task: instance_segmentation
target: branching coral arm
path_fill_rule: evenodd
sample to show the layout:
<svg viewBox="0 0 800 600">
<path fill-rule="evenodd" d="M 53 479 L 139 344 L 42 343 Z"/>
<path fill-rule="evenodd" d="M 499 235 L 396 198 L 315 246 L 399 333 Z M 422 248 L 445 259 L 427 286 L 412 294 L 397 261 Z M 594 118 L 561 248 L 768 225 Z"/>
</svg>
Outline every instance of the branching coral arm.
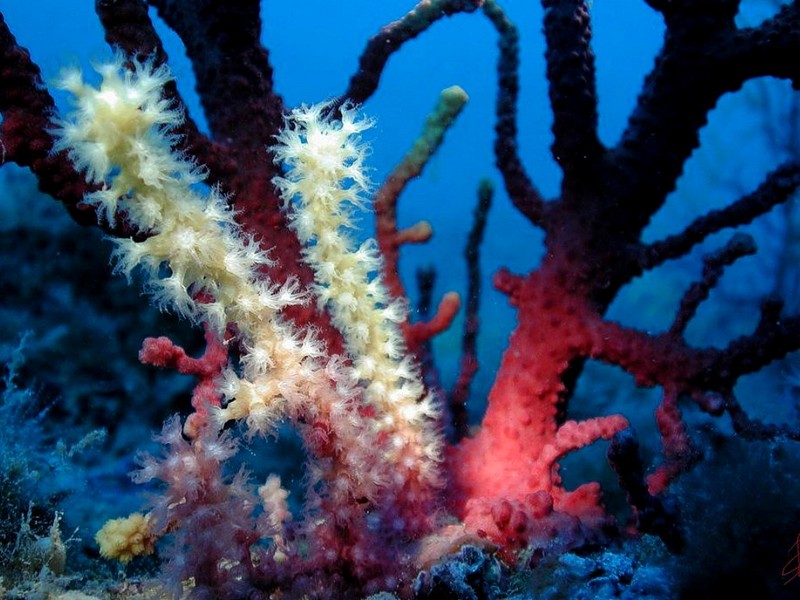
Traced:
<svg viewBox="0 0 800 600">
<path fill-rule="evenodd" d="M 299 376 L 290 376 L 305 359 L 318 355 L 319 347 L 294 333 L 277 313 L 284 307 L 303 300 L 293 282 L 278 287 L 257 277 L 257 268 L 270 260 L 237 225 L 224 199 L 213 189 L 205 195 L 198 191 L 204 172 L 170 148 L 174 141 L 166 130 L 181 123 L 182 114 L 162 97 L 162 90 L 170 76 L 165 66 L 155 67 L 152 62 L 134 63 L 134 71 L 123 70 L 123 60 L 119 55 L 114 62 L 97 67 L 103 79 L 98 90 L 85 84 L 78 70 L 65 71 L 59 86 L 73 93 L 78 107 L 72 118 L 61 122 L 56 150 L 64 149 L 88 179 L 104 187 L 86 198 L 112 223 L 123 209 L 129 224 L 137 230 L 151 234 L 145 240 L 121 239 L 116 241 L 117 270 L 127 275 L 139 265 L 148 273 L 149 286 L 158 303 L 196 322 L 205 322 L 218 333 L 229 323 L 236 323 L 242 343 L 253 360 L 245 366 L 243 379 L 230 372 L 224 391 L 231 396 L 228 406 L 220 411 L 220 419 L 247 419 L 251 431 L 265 432 L 285 409 L 283 402 L 290 393 L 285 382 L 300 382 Z M 276 381 L 285 383 L 280 393 Z M 263 380 L 269 370 L 269 381 Z"/>
<path fill-rule="evenodd" d="M 276 158 L 287 166 L 286 176 L 274 179 L 285 201 L 291 225 L 305 246 L 304 257 L 314 271 L 317 283 L 314 289 L 320 303 L 329 307 L 335 324 L 343 334 L 352 368 L 353 385 L 363 386 L 365 401 L 376 408 L 380 428 L 396 436 L 396 452 L 390 452 L 389 461 L 395 462 L 412 448 L 419 448 L 423 457 L 408 458 L 410 468 L 417 458 L 423 458 L 422 464 L 437 460 L 441 452 L 434 424 L 439 412 L 432 395 L 425 393 L 418 367 L 407 353 L 399 325 L 407 319 L 405 300 L 392 298 L 379 274 L 382 262 L 372 239 L 357 246 L 347 231 L 352 228 L 352 209 L 364 203 L 363 193 L 367 184 L 363 163 L 365 149 L 358 141 L 358 134 L 369 126 L 369 121 L 357 117 L 354 109 L 344 106 L 341 110 L 341 122 L 324 118 L 325 104 L 293 110 L 289 123 L 277 138 L 278 144 L 273 148 Z M 435 472 L 431 471 L 431 483 L 436 482 Z"/>
<path fill-rule="evenodd" d="M 342 98 L 360 104 L 367 100 L 377 89 L 382 72 L 390 56 L 409 40 L 414 38 L 443 17 L 462 12 L 473 12 L 482 4 L 482 0 L 422 0 L 402 18 L 387 25 L 377 34 L 370 39 L 360 59 L 359 70 L 351 79 L 349 86 Z"/>
</svg>

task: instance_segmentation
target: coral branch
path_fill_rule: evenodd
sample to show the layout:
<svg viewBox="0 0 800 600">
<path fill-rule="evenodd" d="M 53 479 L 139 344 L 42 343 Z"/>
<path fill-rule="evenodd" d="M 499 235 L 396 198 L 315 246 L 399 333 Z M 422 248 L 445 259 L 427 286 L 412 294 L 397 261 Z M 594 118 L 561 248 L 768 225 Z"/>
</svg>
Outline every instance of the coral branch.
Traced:
<svg viewBox="0 0 800 600">
<path fill-rule="evenodd" d="M 404 243 L 421 243 L 427 241 L 433 233 L 428 222 L 420 222 L 408 229 L 397 230 L 397 204 L 400 195 L 412 179 L 419 177 L 424 167 L 443 142 L 445 133 L 457 118 L 467 101 L 467 96 L 463 89 L 456 86 L 443 90 L 434 109 L 427 118 L 422 132 L 415 140 L 412 147 L 393 169 L 374 196 L 374 207 L 376 215 L 376 237 L 380 252 L 384 259 L 383 275 L 392 296 L 396 298 L 405 297 L 405 292 L 398 271 L 399 248 Z"/>
<path fill-rule="evenodd" d="M 98 222 L 93 210 L 80 204 L 84 195 L 92 189 L 75 170 L 65 154 L 52 154 L 53 139 L 49 132 L 52 117 L 55 112 L 54 101 L 42 82 L 40 70 L 31 60 L 29 52 L 19 46 L 0 12 L 0 76 L 4 84 L 0 87 L 0 113 L 3 117 L 0 127 L 0 144 L 2 148 L 2 159 L 0 163 L 11 162 L 28 167 L 37 175 L 40 188 L 62 202 L 76 221 L 85 224 L 96 224 L 108 229 L 109 233 L 115 233 L 106 223 Z"/>
<path fill-rule="evenodd" d="M 723 248 L 712 254 L 706 255 L 703 260 L 703 272 L 701 281 L 694 283 L 684 295 L 682 299 L 674 321 L 669 330 L 670 334 L 678 336 L 683 334 L 689 322 L 694 316 L 701 303 L 708 298 L 710 291 L 715 287 L 725 268 L 743 256 L 755 254 L 756 250 L 755 243 L 751 236 L 744 234 L 736 234 Z"/>
<path fill-rule="evenodd" d="M 210 0 L 149 0 L 166 23 L 181 37 L 193 66 L 197 80 L 197 86 L 214 138 L 229 144 L 238 161 L 259 162 L 262 169 L 271 162 L 266 155 L 264 133 L 276 135 L 282 123 L 283 102 L 273 89 L 272 70 L 268 53 L 260 44 L 261 30 L 260 3 L 256 0 L 247 0 L 234 3 L 221 3 Z"/>
<path fill-rule="evenodd" d="M 485 0 L 483 10 L 499 33 L 498 85 L 496 107 L 496 140 L 494 146 L 497 166 L 503 176 L 507 192 L 517 209 L 534 224 L 541 225 L 544 218 L 545 210 L 544 200 L 527 175 L 520 159 L 518 151 L 517 104 L 519 89 L 519 35 L 517 29 L 507 17 L 495 0 Z"/>
<path fill-rule="evenodd" d="M 545 10 L 544 28 L 548 49 L 545 56 L 547 63 L 547 77 L 550 84 L 549 95 L 554 117 L 552 155 L 562 168 L 567 185 L 577 185 L 585 178 L 586 170 L 597 168 L 597 161 L 603 149 L 597 136 L 597 99 L 595 87 L 594 56 L 590 46 L 591 38 L 591 27 L 587 3 L 579 0 L 547 0 L 543 2 Z"/>
<path fill-rule="evenodd" d="M 399 164 L 393 169 L 374 196 L 374 208 L 376 216 L 376 237 L 379 251 L 383 259 L 382 266 L 383 277 L 392 298 L 404 298 L 406 293 L 399 275 L 398 263 L 400 246 L 407 243 L 424 243 L 433 234 L 430 225 L 423 221 L 401 231 L 397 227 L 397 204 L 400 195 L 410 181 L 420 175 L 424 167 L 443 142 L 445 133 L 460 113 L 468 98 L 463 89 L 455 86 L 442 91 L 436 106 L 426 120 L 423 130 Z M 421 344 L 450 326 L 461 303 L 456 293 L 451 292 L 443 298 L 435 316 L 426 323 L 404 324 L 404 334 L 408 347 L 416 354 Z"/>
<path fill-rule="evenodd" d="M 468 424 L 467 419 L 466 403 L 469 397 L 471 384 L 478 369 L 477 338 L 479 327 L 479 310 L 481 290 L 480 259 L 480 248 L 494 191 L 490 181 L 484 180 L 480 185 L 478 193 L 479 201 L 474 211 L 473 222 L 464 251 L 468 270 L 468 284 L 460 367 L 456 382 L 448 395 L 448 404 L 451 417 L 454 441 L 459 441 L 466 436 Z"/>
<path fill-rule="evenodd" d="M 632 192 L 624 202 L 624 209 L 638 212 L 647 219 L 673 188 L 686 160 L 699 143 L 698 134 L 709 112 L 724 93 L 737 90 L 748 78 L 767 75 L 792 79 L 794 87 L 799 84 L 796 62 L 789 58 L 800 51 L 799 3 L 794 2 L 786 6 L 773 18 L 754 29 L 737 30 L 734 21 L 738 2 L 690 2 L 659 5 L 666 17 L 667 35 L 654 69 L 648 76 L 637 105 L 615 154 L 615 162 L 625 178 L 635 174 L 635 184 L 629 186 Z M 691 69 L 682 68 L 690 63 Z"/>
<path fill-rule="evenodd" d="M 389 24 L 369 40 L 359 60 L 359 69 L 351 79 L 347 90 L 340 99 L 343 103 L 346 99 L 355 104 L 361 104 L 371 97 L 377 88 L 386 63 L 393 53 L 400 49 L 404 43 L 416 37 L 441 18 L 461 12 L 473 12 L 482 4 L 484 0 L 422 0 L 402 18 Z"/>
<path fill-rule="evenodd" d="M 140 0 L 116 0 L 96 2 L 97 14 L 104 29 L 106 41 L 113 47 L 121 50 L 126 55 L 140 62 L 149 59 L 159 66 L 168 62 L 168 56 L 147 12 L 147 5 Z M 181 135 L 181 144 L 189 154 L 209 169 L 211 183 L 219 184 L 225 181 L 235 173 L 235 166 L 226 148 L 203 135 L 188 114 L 185 104 L 174 81 L 169 81 L 164 88 L 164 97 L 168 100 L 185 115 L 183 123 L 175 129 L 175 133 Z"/>
<path fill-rule="evenodd" d="M 756 190 L 740 198 L 722 209 L 711 211 L 696 219 L 680 233 L 641 248 L 641 267 L 645 270 L 651 269 L 666 261 L 685 255 L 696 245 L 712 234 L 727 228 L 731 228 L 750 223 L 756 218 L 768 212 L 777 205 L 784 203 L 800 188 L 800 164 L 793 162 L 785 164 L 768 174 Z"/>
<path fill-rule="evenodd" d="M 149 364 L 157 367 L 174 369 L 181 374 L 193 375 L 198 380 L 192 395 L 192 406 L 195 412 L 187 418 L 183 431 L 190 439 L 196 439 L 204 428 L 208 428 L 212 409 L 221 407 L 221 397 L 217 389 L 217 379 L 221 377 L 228 362 L 228 353 L 226 347 L 213 331 L 207 328 L 205 334 L 206 348 L 202 358 L 189 357 L 184 350 L 165 337 L 153 338 L 145 338 L 138 359 L 144 364 Z"/>
<path fill-rule="evenodd" d="M 684 537 L 677 524 L 677 508 L 674 500 L 667 496 L 652 496 L 645 483 L 644 468 L 639 453 L 639 443 L 631 429 L 626 429 L 616 433 L 608 450 L 609 461 L 619 477 L 621 487 L 627 492 L 629 502 L 635 510 L 636 527 L 639 531 L 651 533 L 658 536 L 674 551 L 679 551 L 685 545 Z"/>
</svg>

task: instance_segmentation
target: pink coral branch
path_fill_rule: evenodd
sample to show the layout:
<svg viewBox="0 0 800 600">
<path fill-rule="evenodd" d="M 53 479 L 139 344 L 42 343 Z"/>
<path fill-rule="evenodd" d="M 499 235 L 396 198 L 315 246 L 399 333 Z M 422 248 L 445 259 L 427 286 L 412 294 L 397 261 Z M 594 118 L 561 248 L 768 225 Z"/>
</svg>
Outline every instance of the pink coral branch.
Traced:
<svg viewBox="0 0 800 600">
<path fill-rule="evenodd" d="M 217 389 L 216 382 L 228 362 L 228 351 L 226 346 L 211 329 L 206 328 L 205 338 L 206 346 L 204 353 L 199 359 L 188 356 L 183 348 L 175 344 L 168 338 L 163 336 L 155 338 L 149 337 L 144 340 L 139 355 L 140 362 L 161 368 L 173 369 L 182 374 L 194 376 L 198 380 L 194 388 L 191 402 L 195 412 L 189 416 L 183 430 L 190 438 L 195 439 L 201 431 L 209 426 L 209 410 L 213 407 L 221 407 L 221 396 Z"/>
</svg>

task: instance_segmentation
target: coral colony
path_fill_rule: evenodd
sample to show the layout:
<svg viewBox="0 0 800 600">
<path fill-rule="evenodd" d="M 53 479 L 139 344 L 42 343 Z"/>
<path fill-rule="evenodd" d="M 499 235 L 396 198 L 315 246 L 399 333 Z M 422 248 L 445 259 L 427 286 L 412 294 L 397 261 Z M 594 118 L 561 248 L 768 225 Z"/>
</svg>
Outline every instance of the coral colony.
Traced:
<svg viewBox="0 0 800 600">
<path fill-rule="evenodd" d="M 589 482 L 567 491 L 558 474 L 562 457 L 597 440 L 611 440 L 608 456 L 635 514 L 627 533 L 652 533 L 677 550 L 682 540 L 668 486 L 702 457 L 681 415 L 680 402 L 691 401 L 711 416 L 728 418 L 739 437 L 798 439 L 798 430 L 751 420 L 733 394 L 737 380 L 800 348 L 800 318 L 785 313 L 780 298 L 765 298 L 756 329 L 720 348 L 690 346 L 683 336 L 687 326 L 727 266 L 756 249 L 749 235 L 736 234 L 705 258 L 703 276 L 685 293 L 669 330 L 654 335 L 607 320 L 603 315 L 622 286 L 643 273 L 684 254 L 713 233 L 745 224 L 787 200 L 800 186 L 800 164 L 779 164 L 753 192 L 660 241 L 643 243 L 641 232 L 672 191 L 710 110 L 721 96 L 762 75 L 800 81 L 800 2 L 792 2 L 752 29 L 736 27 L 736 0 L 646 0 L 667 23 L 663 45 L 618 145 L 607 148 L 599 141 L 590 20 L 586 3 L 575 0 L 544 0 L 546 60 L 553 121 L 552 151 L 564 175 L 559 197 L 545 202 L 517 155 L 518 34 L 495 0 L 426 0 L 369 40 L 348 90 L 334 102 L 287 109 L 273 86 L 269 55 L 260 44 L 259 3 L 203 0 L 99 0 L 96 8 L 114 57 L 96 68 L 101 78 L 95 87 L 76 69 L 66 70 L 56 84 L 74 99 L 74 112 L 60 116 L 29 55 L 0 19 L 0 131 L 4 160 L 29 168 L 78 223 L 97 225 L 114 240 L 114 268 L 125 276 L 140 271 L 153 302 L 205 329 L 207 350 L 194 359 L 166 337 L 145 339 L 140 361 L 194 375 L 197 381 L 188 418 L 171 417 L 158 436 L 164 454 L 142 458 L 134 480 L 160 483 L 160 497 L 145 511 L 109 521 L 96 535 L 102 555 L 125 562 L 158 549 L 175 594 L 190 581 L 195 597 L 233 598 L 356 595 L 388 590 L 408 597 L 416 573 L 469 545 L 493 550 L 511 565 L 524 550 L 555 553 L 619 537 L 621 528 L 602 506 L 600 485 Z M 400 246 L 431 236 L 427 223 L 399 230 L 395 218 L 398 196 L 436 149 L 467 98 L 458 87 L 445 90 L 418 143 L 375 194 L 376 240 L 357 242 L 353 213 L 370 204 L 361 132 L 371 125 L 357 108 L 373 95 L 390 55 L 439 20 L 459 12 L 482 14 L 495 26 L 499 39 L 496 162 L 512 204 L 545 235 L 546 256 L 530 273 L 497 272 L 492 281 L 517 310 L 518 325 L 510 337 L 479 427 L 467 435 L 464 405 L 475 370 L 476 304 L 469 301 L 460 381 L 449 396 L 438 388 L 428 353 L 428 340 L 449 326 L 460 306 L 457 295 L 447 294 L 432 319 L 414 323 L 396 265 Z M 654 468 L 643 466 L 634 432 L 620 413 L 573 421 L 568 406 L 580 370 L 588 357 L 619 366 L 644 387 L 659 387 L 663 398 L 655 411 L 664 454 Z M 291 508 L 279 476 L 254 481 L 229 466 L 238 449 L 274 432 L 281 421 L 293 424 L 308 456 L 302 511 Z M 185 110 L 147 11 L 149 4 L 180 37 L 193 64 L 211 134 L 202 134 Z M 474 267 L 491 189 L 484 185 L 469 257 Z"/>
</svg>

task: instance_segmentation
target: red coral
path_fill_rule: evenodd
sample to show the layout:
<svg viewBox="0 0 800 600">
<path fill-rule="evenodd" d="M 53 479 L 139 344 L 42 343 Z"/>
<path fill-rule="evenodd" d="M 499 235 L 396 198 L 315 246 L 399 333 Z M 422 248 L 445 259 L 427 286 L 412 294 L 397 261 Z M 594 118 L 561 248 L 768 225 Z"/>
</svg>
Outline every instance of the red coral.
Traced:
<svg viewBox="0 0 800 600">
<path fill-rule="evenodd" d="M 167 337 L 145 338 L 139 353 L 139 359 L 142 363 L 175 370 L 182 374 L 191 375 L 198 379 L 193 391 L 192 398 L 193 414 L 189 416 L 184 427 L 185 433 L 192 438 L 197 437 L 201 429 L 207 427 L 210 408 L 220 406 L 221 398 L 217 388 L 217 381 L 228 361 L 228 352 L 224 343 L 207 328 L 205 335 L 206 345 L 205 353 L 199 358 L 193 358 L 187 355 L 183 348 L 176 345 Z"/>
</svg>

